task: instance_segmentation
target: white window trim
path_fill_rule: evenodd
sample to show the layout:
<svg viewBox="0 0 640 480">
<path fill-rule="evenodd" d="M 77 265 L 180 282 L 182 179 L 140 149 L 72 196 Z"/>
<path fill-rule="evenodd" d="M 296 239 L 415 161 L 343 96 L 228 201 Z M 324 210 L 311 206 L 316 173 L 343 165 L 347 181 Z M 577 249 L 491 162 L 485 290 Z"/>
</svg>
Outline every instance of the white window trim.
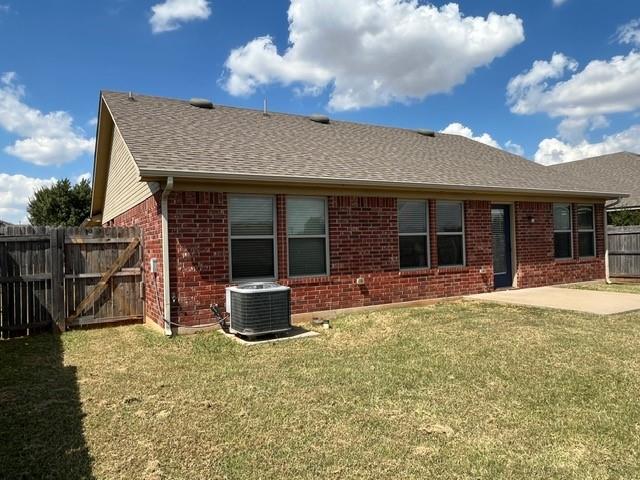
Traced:
<svg viewBox="0 0 640 480">
<path fill-rule="evenodd" d="M 273 281 L 278 279 L 277 224 L 277 208 L 275 195 L 232 194 L 234 195 L 228 195 L 227 209 L 229 264 L 229 281 L 235 283 L 240 282 L 267 281 Z M 246 239 L 272 239 L 274 254 L 274 263 L 273 267 L 274 275 L 265 277 L 250 277 L 239 279 L 234 279 L 233 274 L 233 261 L 232 240 L 244 240 Z M 241 198 L 243 197 L 254 197 L 269 198 L 272 200 L 273 212 L 272 216 L 273 222 L 273 231 L 272 235 L 232 235 L 231 214 L 231 200 L 234 198 Z"/>
<path fill-rule="evenodd" d="M 295 195 L 291 196 L 286 196 L 285 205 L 286 210 L 285 214 L 286 218 L 285 224 L 287 257 L 287 274 L 288 278 L 303 278 L 326 277 L 330 276 L 330 259 L 329 236 L 328 197 L 316 196 L 308 196 Z M 325 222 L 325 231 L 324 235 L 289 235 L 288 229 L 289 217 L 289 198 L 300 198 L 321 200 L 324 202 Z M 303 239 L 305 238 L 323 238 L 325 241 L 325 273 L 315 274 L 291 275 L 290 271 L 289 250 L 289 239 Z"/>
<path fill-rule="evenodd" d="M 570 203 L 553 203 L 552 206 L 554 215 L 553 216 L 554 228 L 553 226 L 554 242 L 554 256 L 555 260 L 571 260 L 574 256 L 574 247 L 573 216 L 573 205 Z M 555 233 L 570 233 L 570 245 L 571 251 L 570 256 L 566 257 L 557 257 L 555 250 Z M 555 225 L 555 209 L 556 205 L 563 206 L 568 206 L 569 210 L 570 225 L 570 229 L 566 229 L 556 230 Z"/>
<path fill-rule="evenodd" d="M 425 203 L 426 211 L 426 232 L 404 233 L 400 233 L 400 222 L 398 217 L 398 237 L 409 236 L 426 236 L 427 261 L 426 266 L 414 267 L 402 267 L 400 263 L 400 255 L 398 255 L 398 263 L 400 271 L 407 271 L 428 269 L 431 268 L 430 242 L 429 227 L 429 200 L 400 198 L 397 202 L 399 212 L 399 203 L 402 201 L 421 201 Z"/>
<path fill-rule="evenodd" d="M 457 268 L 466 266 L 466 253 L 465 214 L 465 206 L 464 201 L 457 201 L 441 200 L 436 202 L 436 240 L 438 236 L 458 236 L 462 235 L 462 246 L 463 264 L 440 265 L 440 260 L 438 257 L 438 268 Z M 438 232 L 437 213 L 437 207 L 438 203 L 447 204 L 459 204 L 461 207 L 461 232 Z"/>
<path fill-rule="evenodd" d="M 590 207 L 592 210 L 592 225 L 591 229 L 587 229 L 581 228 L 578 221 L 578 240 L 580 233 L 586 233 L 591 232 L 593 239 L 593 255 L 582 256 L 579 251 L 579 258 L 593 258 L 597 257 L 597 241 L 596 234 L 595 221 L 596 213 L 595 204 L 578 204 L 578 209 L 581 207 Z M 579 249 L 579 241 L 578 243 L 578 249 Z"/>
</svg>

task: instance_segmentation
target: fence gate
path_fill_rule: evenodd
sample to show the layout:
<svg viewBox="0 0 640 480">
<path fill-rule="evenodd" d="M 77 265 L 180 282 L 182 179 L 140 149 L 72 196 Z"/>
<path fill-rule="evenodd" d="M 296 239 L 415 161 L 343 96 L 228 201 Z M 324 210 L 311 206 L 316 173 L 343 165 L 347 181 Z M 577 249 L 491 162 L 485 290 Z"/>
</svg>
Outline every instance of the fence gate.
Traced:
<svg viewBox="0 0 640 480">
<path fill-rule="evenodd" d="M 56 228 L 16 226 L 0 228 L 0 338 L 27 335 L 50 329 L 53 324 L 61 331 L 69 327 L 143 319 L 142 249 L 139 228 Z"/>
<path fill-rule="evenodd" d="M 640 277 L 640 226 L 615 227 L 609 226 L 608 232 L 610 276 L 619 277 Z"/>
</svg>

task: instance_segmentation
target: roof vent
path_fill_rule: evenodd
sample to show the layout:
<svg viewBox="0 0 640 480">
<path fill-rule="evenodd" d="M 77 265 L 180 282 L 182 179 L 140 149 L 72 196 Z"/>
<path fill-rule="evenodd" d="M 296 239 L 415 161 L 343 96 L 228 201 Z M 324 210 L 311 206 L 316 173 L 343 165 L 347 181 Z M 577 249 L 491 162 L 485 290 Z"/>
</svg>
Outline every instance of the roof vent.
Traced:
<svg viewBox="0 0 640 480">
<path fill-rule="evenodd" d="M 213 103 L 210 101 L 206 99 L 200 98 L 193 98 L 189 101 L 190 105 L 200 108 L 207 109 L 213 109 Z"/>
<path fill-rule="evenodd" d="M 431 137 L 435 137 L 436 135 L 434 131 L 425 129 L 419 129 L 415 131 L 417 132 L 417 133 L 423 136 Z"/>
<path fill-rule="evenodd" d="M 309 116 L 309 119 L 314 122 L 324 124 L 329 124 L 330 120 L 328 116 L 319 114 L 314 114 Z"/>
</svg>

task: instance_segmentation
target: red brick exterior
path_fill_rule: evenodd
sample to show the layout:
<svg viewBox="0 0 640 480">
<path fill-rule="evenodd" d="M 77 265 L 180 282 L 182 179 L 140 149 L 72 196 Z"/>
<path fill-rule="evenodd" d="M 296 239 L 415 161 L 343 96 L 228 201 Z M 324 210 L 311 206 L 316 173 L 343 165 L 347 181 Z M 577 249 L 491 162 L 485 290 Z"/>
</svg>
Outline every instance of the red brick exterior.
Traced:
<svg viewBox="0 0 640 480">
<path fill-rule="evenodd" d="M 397 198 L 328 196 L 328 220 L 330 255 L 330 275 L 310 278 L 287 278 L 286 195 L 277 195 L 277 260 L 278 282 L 292 287 L 292 312 L 296 313 L 424 299 L 491 291 L 493 283 L 490 201 L 464 201 L 466 266 L 438 268 L 435 201 L 429 202 L 431 268 L 407 271 L 399 271 L 397 216 Z M 227 211 L 227 195 L 223 193 L 173 192 L 169 198 L 169 222 L 171 291 L 178 301 L 172 307 L 172 321 L 185 325 L 207 324 L 213 321 L 209 308 L 210 303 L 224 304 L 224 289 L 230 283 Z M 597 257 L 593 259 L 574 259 L 558 261 L 554 259 L 552 203 L 518 202 L 514 205 L 517 261 L 514 271 L 520 288 L 602 278 L 604 273 L 603 205 L 596 205 Z M 161 323 L 162 287 L 162 270 L 160 196 L 156 195 L 115 219 L 113 225 L 139 225 L 144 231 L 146 299 L 147 316 Z M 155 277 L 148 272 L 149 258 L 158 258 L 160 271 Z M 356 279 L 361 276 L 365 279 L 364 285 L 356 285 Z M 574 253 L 578 250 L 576 232 Z"/>
<path fill-rule="evenodd" d="M 171 293 L 177 297 L 177 303 L 172 304 L 172 322 L 184 325 L 191 325 L 212 323 L 213 318 L 209 307 L 212 302 L 224 305 L 225 288 L 228 284 L 229 265 L 227 218 L 227 196 L 222 193 L 194 192 L 175 192 L 170 195 L 168 203 L 169 213 L 169 232 Z"/>
<path fill-rule="evenodd" d="M 572 204 L 573 220 L 573 258 L 560 260 L 554 259 L 553 224 L 553 203 L 517 202 L 515 206 L 516 229 L 517 269 L 517 285 L 522 288 L 583 281 L 601 278 L 605 277 L 604 254 L 604 208 L 603 204 L 597 204 L 595 210 L 596 232 L 596 250 L 597 256 L 593 258 L 581 259 L 578 255 L 577 210 L 576 205 Z M 532 218 L 536 223 L 531 223 Z"/>
</svg>

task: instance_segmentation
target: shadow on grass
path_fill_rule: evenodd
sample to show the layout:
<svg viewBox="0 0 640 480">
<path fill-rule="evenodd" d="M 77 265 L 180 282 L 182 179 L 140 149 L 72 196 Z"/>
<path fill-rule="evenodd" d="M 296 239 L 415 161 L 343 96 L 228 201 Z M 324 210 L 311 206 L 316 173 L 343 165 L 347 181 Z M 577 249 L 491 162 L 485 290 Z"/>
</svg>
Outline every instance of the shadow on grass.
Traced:
<svg viewBox="0 0 640 480">
<path fill-rule="evenodd" d="M 92 478 L 91 460 L 82 430 L 82 412 L 75 367 L 64 366 L 61 339 L 59 335 L 44 334 L 33 337 L 0 342 L 0 478 L 18 478 L 85 479 Z"/>
</svg>

